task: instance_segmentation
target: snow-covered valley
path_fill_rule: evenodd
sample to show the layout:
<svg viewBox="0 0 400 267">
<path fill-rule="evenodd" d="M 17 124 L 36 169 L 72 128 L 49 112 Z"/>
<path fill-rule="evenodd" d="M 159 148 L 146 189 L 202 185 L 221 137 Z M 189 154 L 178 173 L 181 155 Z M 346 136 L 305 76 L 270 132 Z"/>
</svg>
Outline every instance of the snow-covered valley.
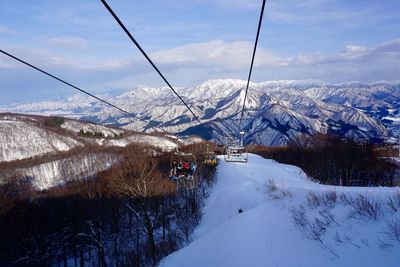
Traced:
<svg viewBox="0 0 400 267">
<path fill-rule="evenodd" d="M 221 162 L 217 170 L 217 182 L 205 203 L 202 220 L 192 235 L 190 244 L 161 260 L 160 267 L 179 266 L 203 267 L 232 266 L 276 266 L 280 267 L 303 266 L 380 266 L 393 267 L 398 266 L 400 250 L 400 187 L 388 188 L 384 187 L 366 188 L 342 187 L 322 185 L 312 182 L 299 167 L 281 164 L 250 153 L 249 164 Z"/>
</svg>

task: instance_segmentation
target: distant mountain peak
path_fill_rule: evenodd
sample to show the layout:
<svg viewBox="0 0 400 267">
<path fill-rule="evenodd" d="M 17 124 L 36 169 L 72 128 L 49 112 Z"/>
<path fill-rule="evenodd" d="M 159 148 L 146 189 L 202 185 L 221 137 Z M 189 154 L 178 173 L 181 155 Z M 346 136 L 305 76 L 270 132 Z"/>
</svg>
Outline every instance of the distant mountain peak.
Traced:
<svg viewBox="0 0 400 267">
<path fill-rule="evenodd" d="M 279 80 L 250 83 L 245 108 L 243 124 L 248 126 L 247 143 L 255 141 L 271 145 L 280 145 L 300 134 L 325 133 L 333 133 L 353 138 L 369 138 L 373 140 L 383 140 L 397 134 L 399 130 L 396 119 L 399 115 L 400 103 L 400 91 L 395 82 L 383 82 L 369 83 L 351 82 L 335 84 L 311 80 Z M 203 82 L 197 86 L 185 88 L 177 88 L 177 90 L 202 120 L 201 126 L 191 119 L 192 115 L 175 95 L 166 87 L 159 88 L 140 86 L 107 98 L 108 101 L 152 123 L 140 122 L 133 118 L 129 119 L 118 111 L 83 96 L 75 95 L 64 101 L 51 101 L 1 107 L 0 111 L 41 114 L 55 114 L 102 123 L 113 124 L 129 129 L 151 131 L 155 125 L 171 132 L 180 133 L 193 133 L 221 142 L 226 134 L 234 134 L 237 130 L 247 82 L 243 80 L 233 79 L 215 79 Z M 389 115 L 395 119 L 386 120 Z"/>
</svg>

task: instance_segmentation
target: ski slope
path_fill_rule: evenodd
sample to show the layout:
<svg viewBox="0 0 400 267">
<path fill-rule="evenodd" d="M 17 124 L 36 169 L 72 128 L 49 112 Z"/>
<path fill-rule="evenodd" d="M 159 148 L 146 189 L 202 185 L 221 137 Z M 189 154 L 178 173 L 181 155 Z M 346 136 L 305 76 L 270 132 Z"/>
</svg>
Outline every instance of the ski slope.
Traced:
<svg viewBox="0 0 400 267">
<path fill-rule="evenodd" d="M 388 234 L 388 222 L 400 222 L 400 210 L 392 211 L 387 204 L 388 199 L 399 194 L 400 188 L 351 188 L 320 185 L 309 180 L 300 168 L 282 164 L 250 154 L 248 164 L 236 163 L 226 163 L 222 159 L 217 172 L 217 181 L 203 208 L 203 218 L 193 234 L 191 243 L 162 260 L 159 266 L 164 267 L 190 266 L 194 267 L 249 266 L 253 267 L 264 266 L 296 267 L 307 266 L 399 266 L 400 254 L 400 240 L 395 240 Z M 309 222 L 315 222 L 317 218 L 323 221 L 322 211 L 328 211 L 333 221 L 324 225 L 319 240 L 311 238 L 307 228 L 295 227 L 294 210 L 303 210 Z M 345 200 L 362 196 L 381 204 L 381 210 L 376 219 L 356 214 L 354 207 Z M 329 205 L 313 206 L 313 202 L 307 200 L 313 195 L 326 195 L 330 193 L 337 196 L 337 200 Z M 269 180 L 277 186 L 267 186 Z M 240 208 L 243 212 L 239 213 Z"/>
</svg>

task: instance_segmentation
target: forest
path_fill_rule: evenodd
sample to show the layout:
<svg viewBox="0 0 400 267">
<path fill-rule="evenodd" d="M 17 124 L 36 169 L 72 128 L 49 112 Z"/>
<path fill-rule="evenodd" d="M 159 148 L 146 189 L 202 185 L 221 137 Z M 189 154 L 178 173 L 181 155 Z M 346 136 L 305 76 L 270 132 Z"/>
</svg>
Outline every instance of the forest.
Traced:
<svg viewBox="0 0 400 267">
<path fill-rule="evenodd" d="M 394 180 L 399 177 L 398 166 L 390 159 L 390 150 L 381 145 L 368 143 L 366 142 L 362 143 L 332 135 L 317 134 L 312 136 L 305 136 L 297 140 L 293 141 L 284 147 L 269 147 L 253 145 L 249 147 L 249 151 L 260 155 L 266 158 L 270 158 L 282 163 L 295 165 L 303 169 L 307 174 L 318 182 L 331 185 L 354 186 L 394 186 L 399 182 Z"/>
<path fill-rule="evenodd" d="M 201 161 L 204 145 L 193 145 L 183 148 L 197 155 L 198 161 L 194 187 L 188 187 L 186 183 L 172 181 L 168 178 L 171 153 L 155 154 L 150 152 L 154 148 L 131 145 L 122 151 L 123 160 L 108 170 L 86 179 L 71 181 L 62 186 L 39 192 L 32 188 L 28 179 L 11 179 L 0 187 L 0 266 L 155 266 L 162 258 L 185 245 L 189 240 L 190 234 L 201 218 L 200 208 L 214 180 L 215 166 L 201 165 Z"/>
</svg>

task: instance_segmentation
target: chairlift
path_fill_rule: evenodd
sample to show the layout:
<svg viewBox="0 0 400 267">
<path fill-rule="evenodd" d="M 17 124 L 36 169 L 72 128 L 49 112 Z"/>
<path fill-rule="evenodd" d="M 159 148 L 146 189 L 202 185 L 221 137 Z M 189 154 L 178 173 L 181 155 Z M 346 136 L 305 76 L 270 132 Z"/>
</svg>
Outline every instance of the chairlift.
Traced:
<svg viewBox="0 0 400 267">
<path fill-rule="evenodd" d="M 186 187 L 194 188 L 195 184 L 195 173 L 197 168 L 195 156 L 192 153 L 184 152 L 178 150 L 171 155 L 170 167 L 170 171 L 169 178 L 182 184 Z"/>
<path fill-rule="evenodd" d="M 242 131 L 239 133 L 241 137 L 240 140 L 236 140 L 232 138 L 231 137 L 230 142 L 227 147 L 224 156 L 224 158 L 226 162 L 230 162 L 247 163 L 248 161 L 248 154 L 247 150 L 243 144 L 243 137 L 246 133 Z"/>
<path fill-rule="evenodd" d="M 248 153 L 245 147 L 244 146 L 236 145 L 231 145 L 227 147 L 226 152 L 224 156 L 225 161 L 228 162 L 232 162 L 247 163 L 248 159 Z"/>
<path fill-rule="evenodd" d="M 223 144 L 217 144 L 215 150 L 215 154 L 218 155 L 224 155 L 226 148 L 225 150 L 225 145 Z"/>
<path fill-rule="evenodd" d="M 218 159 L 215 152 L 213 151 L 209 151 L 209 144 L 206 144 L 207 148 L 206 153 L 205 152 L 203 163 L 212 166 L 214 166 L 218 164 Z"/>
</svg>

